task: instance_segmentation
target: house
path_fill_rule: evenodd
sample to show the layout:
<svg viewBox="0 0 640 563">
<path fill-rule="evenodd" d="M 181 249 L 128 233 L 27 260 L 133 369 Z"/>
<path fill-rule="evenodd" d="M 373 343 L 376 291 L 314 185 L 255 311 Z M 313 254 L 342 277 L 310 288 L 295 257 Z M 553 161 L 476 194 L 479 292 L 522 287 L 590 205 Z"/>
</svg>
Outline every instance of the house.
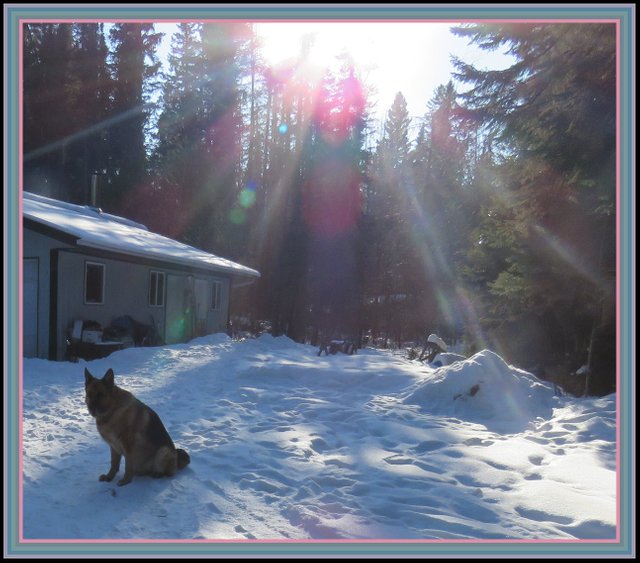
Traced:
<svg viewBox="0 0 640 563">
<path fill-rule="evenodd" d="M 255 270 L 149 231 L 144 225 L 106 213 L 95 207 L 76 205 L 25 192 L 22 201 L 23 235 L 23 356 L 57 360 L 65 359 L 67 342 L 79 321 L 92 322 L 108 328 L 115 319 L 129 317 L 142 324 L 153 326 L 166 344 L 185 342 L 196 336 L 227 330 L 232 288 L 255 280 L 261 275 Z"/>
</svg>

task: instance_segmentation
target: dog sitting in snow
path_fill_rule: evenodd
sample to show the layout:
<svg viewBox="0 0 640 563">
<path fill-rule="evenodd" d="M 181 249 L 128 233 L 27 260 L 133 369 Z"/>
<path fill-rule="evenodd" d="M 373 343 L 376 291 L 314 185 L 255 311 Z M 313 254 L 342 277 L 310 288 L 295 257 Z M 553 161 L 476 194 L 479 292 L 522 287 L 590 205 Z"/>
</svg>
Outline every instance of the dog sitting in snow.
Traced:
<svg viewBox="0 0 640 563">
<path fill-rule="evenodd" d="M 99 481 L 111 481 L 119 471 L 122 455 L 125 459 L 125 470 L 123 478 L 118 483 L 119 487 L 130 483 L 134 475 L 149 475 L 155 477 L 171 476 L 190 463 L 190 458 L 186 451 L 176 448 L 165 427 L 156 412 L 140 401 L 131 393 L 115 385 L 113 369 L 109 369 L 102 379 L 95 378 L 85 367 L 85 400 L 89 413 L 95 418 L 98 431 L 104 440 L 109 444 L 111 452 L 111 465 L 108 473 L 100 476 Z"/>
</svg>

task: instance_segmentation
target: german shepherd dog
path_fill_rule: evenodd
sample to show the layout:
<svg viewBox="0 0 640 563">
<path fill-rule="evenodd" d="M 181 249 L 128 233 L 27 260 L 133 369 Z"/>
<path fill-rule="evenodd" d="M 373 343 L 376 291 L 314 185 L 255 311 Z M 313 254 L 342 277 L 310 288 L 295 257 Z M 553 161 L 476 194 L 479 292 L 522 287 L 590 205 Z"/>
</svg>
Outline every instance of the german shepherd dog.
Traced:
<svg viewBox="0 0 640 563">
<path fill-rule="evenodd" d="M 85 367 L 85 400 L 89 413 L 95 418 L 98 431 L 104 440 L 109 444 L 111 452 L 111 465 L 108 473 L 100 476 L 99 481 L 111 481 L 119 471 L 122 455 L 125 459 L 125 472 L 123 478 L 117 482 L 120 487 L 131 482 L 134 475 L 149 475 L 155 477 L 171 476 L 190 463 L 190 458 L 186 451 L 177 449 L 156 412 L 140 401 L 131 393 L 117 386 L 114 381 L 114 373 L 112 369 L 108 370 L 102 379 L 95 378 Z"/>
</svg>

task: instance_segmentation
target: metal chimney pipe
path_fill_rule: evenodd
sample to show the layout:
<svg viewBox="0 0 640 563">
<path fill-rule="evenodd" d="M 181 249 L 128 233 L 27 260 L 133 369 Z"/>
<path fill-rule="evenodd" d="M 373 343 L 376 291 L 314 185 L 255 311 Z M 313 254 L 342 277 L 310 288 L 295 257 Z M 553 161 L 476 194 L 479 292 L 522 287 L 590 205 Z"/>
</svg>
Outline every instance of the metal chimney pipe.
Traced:
<svg viewBox="0 0 640 563">
<path fill-rule="evenodd" d="M 91 178 L 91 192 L 90 197 L 91 201 L 90 202 L 92 207 L 97 207 L 97 196 L 98 178 L 98 174 L 94 172 Z"/>
</svg>

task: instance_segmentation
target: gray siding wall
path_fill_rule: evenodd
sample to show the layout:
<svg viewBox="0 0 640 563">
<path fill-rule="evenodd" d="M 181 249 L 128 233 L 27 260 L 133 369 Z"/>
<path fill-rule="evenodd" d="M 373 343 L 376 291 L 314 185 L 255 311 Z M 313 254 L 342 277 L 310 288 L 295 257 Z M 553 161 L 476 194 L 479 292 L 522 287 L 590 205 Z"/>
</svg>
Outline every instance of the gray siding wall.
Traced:
<svg viewBox="0 0 640 563">
<path fill-rule="evenodd" d="M 128 315 L 137 321 L 149 325 L 154 321 L 156 328 L 161 336 L 166 340 L 167 330 L 166 305 L 171 296 L 167 295 L 163 307 L 149 305 L 149 287 L 150 271 L 165 272 L 165 289 L 169 275 L 178 276 L 182 281 L 181 285 L 182 299 L 185 291 L 194 285 L 196 279 L 203 280 L 208 290 L 208 300 L 205 319 L 196 326 L 196 322 L 191 320 L 187 323 L 190 327 L 184 335 L 186 340 L 202 334 L 209 334 L 226 330 L 228 317 L 230 284 L 228 277 L 205 273 L 188 273 L 174 269 L 122 261 L 73 252 L 60 252 L 58 263 L 59 281 L 58 286 L 57 345 L 57 359 L 64 359 L 65 340 L 70 332 L 75 320 L 95 321 L 107 328 L 115 318 Z M 104 264 L 105 268 L 104 291 L 104 304 L 84 304 L 85 262 Z M 213 281 L 220 282 L 222 291 L 219 310 L 212 310 L 211 305 L 211 289 Z"/>
<path fill-rule="evenodd" d="M 51 250 L 70 246 L 29 229 L 24 229 L 23 240 L 24 258 L 38 258 L 38 295 L 37 316 L 38 320 L 37 327 L 37 352 L 36 357 L 47 360 L 49 349 L 50 291 L 51 267 L 50 257 Z"/>
</svg>

